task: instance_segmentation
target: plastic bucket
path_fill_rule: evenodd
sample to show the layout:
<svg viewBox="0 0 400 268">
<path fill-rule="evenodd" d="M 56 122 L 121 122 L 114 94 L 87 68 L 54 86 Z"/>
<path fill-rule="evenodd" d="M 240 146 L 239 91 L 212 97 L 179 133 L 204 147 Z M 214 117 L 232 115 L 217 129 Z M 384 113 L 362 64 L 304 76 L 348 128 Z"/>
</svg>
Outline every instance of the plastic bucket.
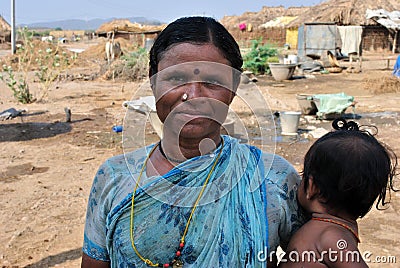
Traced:
<svg viewBox="0 0 400 268">
<path fill-rule="evenodd" d="M 292 111 L 287 111 L 283 112 L 280 112 L 280 116 L 279 114 L 280 119 L 282 132 L 280 133 L 283 135 L 297 135 L 297 132 L 299 124 L 301 113 L 302 112 Z"/>
<path fill-rule="evenodd" d="M 306 115 L 315 115 L 318 109 L 317 108 L 313 98 L 313 95 L 303 94 L 297 94 L 296 97 L 300 107 L 301 108 L 301 112 Z"/>
<path fill-rule="evenodd" d="M 298 63 L 298 57 L 299 56 L 295 55 L 291 54 L 293 55 L 288 55 L 287 57 L 289 61 L 289 63 L 296 64 Z"/>
</svg>

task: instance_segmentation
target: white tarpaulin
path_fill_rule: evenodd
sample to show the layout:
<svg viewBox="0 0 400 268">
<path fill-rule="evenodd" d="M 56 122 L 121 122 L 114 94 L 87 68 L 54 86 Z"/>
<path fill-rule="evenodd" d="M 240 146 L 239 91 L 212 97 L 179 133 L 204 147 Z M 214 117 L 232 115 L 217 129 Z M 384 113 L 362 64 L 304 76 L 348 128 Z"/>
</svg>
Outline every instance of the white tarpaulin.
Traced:
<svg viewBox="0 0 400 268">
<path fill-rule="evenodd" d="M 367 9 L 366 14 L 367 19 L 372 19 L 382 25 L 389 29 L 392 29 L 396 31 L 400 30 L 400 11 L 397 11 L 389 12 L 383 9 L 381 9 L 373 10 Z"/>
<path fill-rule="evenodd" d="M 400 11 L 397 11 L 389 12 L 383 9 L 372 10 L 368 9 L 367 8 L 366 15 L 367 19 L 371 19 L 384 26 L 385 27 L 390 31 L 390 30 L 394 31 L 394 39 L 392 52 L 395 53 L 396 48 L 397 46 L 396 42 L 397 42 L 398 31 L 400 30 Z"/>
</svg>

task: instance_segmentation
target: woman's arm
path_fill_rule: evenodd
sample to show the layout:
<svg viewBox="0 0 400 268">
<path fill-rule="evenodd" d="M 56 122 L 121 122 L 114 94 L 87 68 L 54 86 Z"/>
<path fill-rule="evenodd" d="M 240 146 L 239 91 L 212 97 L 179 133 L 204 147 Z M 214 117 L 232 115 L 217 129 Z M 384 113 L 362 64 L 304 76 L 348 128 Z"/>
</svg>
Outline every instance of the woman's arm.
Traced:
<svg viewBox="0 0 400 268">
<path fill-rule="evenodd" d="M 111 263 L 107 262 L 96 260 L 88 256 L 84 253 L 82 255 L 82 259 L 81 268 L 109 268 Z"/>
<path fill-rule="evenodd" d="M 112 168 L 108 161 L 105 161 L 99 168 L 94 178 L 88 201 L 84 233 L 82 252 L 83 252 L 82 259 L 82 267 L 105 267 L 109 267 L 109 260 L 110 260 L 107 249 L 106 228 L 106 219 L 110 209 L 110 195 L 112 184 L 108 183 L 114 179 L 114 173 Z"/>
</svg>

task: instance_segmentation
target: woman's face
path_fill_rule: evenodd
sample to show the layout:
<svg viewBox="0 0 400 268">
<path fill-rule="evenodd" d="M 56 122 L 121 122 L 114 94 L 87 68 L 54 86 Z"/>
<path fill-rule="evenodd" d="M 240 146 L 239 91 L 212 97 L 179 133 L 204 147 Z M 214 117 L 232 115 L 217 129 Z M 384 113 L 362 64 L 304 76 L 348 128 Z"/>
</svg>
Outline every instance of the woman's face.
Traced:
<svg viewBox="0 0 400 268">
<path fill-rule="evenodd" d="M 229 106 L 234 96 L 233 83 L 233 69 L 218 48 L 211 44 L 206 44 L 196 45 L 188 43 L 182 43 L 173 46 L 163 53 L 162 57 L 158 65 L 158 72 L 153 80 L 153 89 L 156 99 L 156 103 L 157 113 L 160 119 L 164 124 L 164 133 L 169 132 L 180 135 L 181 137 L 198 138 L 202 138 L 214 135 L 219 135 L 220 130 L 220 126 L 225 120 Z"/>
</svg>

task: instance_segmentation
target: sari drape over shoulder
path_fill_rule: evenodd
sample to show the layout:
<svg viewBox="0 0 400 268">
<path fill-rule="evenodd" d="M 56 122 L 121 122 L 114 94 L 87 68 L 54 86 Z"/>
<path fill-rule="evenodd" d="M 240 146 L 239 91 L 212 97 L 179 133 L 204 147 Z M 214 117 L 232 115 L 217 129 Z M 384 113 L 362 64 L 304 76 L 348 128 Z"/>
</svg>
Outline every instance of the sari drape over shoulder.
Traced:
<svg viewBox="0 0 400 268">
<path fill-rule="evenodd" d="M 145 183 L 135 192 L 134 219 L 134 229 L 135 245 L 140 254 L 154 263 L 168 263 L 173 259 L 177 250 L 188 219 L 196 199 L 217 156 L 218 152 L 222 150 L 220 157 L 191 220 L 185 240 L 185 244 L 181 258 L 185 267 L 266 267 L 259 259 L 259 254 L 268 248 L 268 229 L 266 188 L 264 164 L 261 160 L 262 152 L 255 147 L 240 144 L 237 140 L 227 136 L 223 136 L 225 143 L 223 148 L 218 148 L 210 154 L 190 159 L 174 168 L 164 175 L 145 178 Z M 148 267 L 133 250 L 130 238 L 131 200 L 135 183 L 146 156 L 153 145 L 146 148 L 107 161 L 99 170 L 95 178 L 88 204 L 83 252 L 93 258 L 110 262 L 112 267 Z"/>
</svg>

